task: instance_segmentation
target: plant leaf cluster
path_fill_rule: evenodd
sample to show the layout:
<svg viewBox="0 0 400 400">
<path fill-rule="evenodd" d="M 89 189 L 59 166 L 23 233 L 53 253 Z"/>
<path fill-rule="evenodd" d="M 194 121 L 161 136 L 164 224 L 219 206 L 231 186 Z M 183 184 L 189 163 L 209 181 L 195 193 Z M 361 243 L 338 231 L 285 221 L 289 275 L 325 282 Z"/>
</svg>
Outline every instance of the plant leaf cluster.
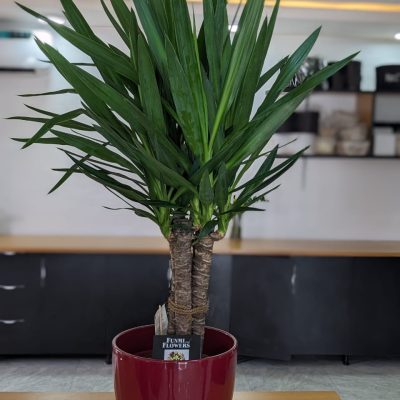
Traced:
<svg viewBox="0 0 400 400">
<path fill-rule="evenodd" d="M 104 11 L 125 45 L 124 51 L 105 42 L 94 32 L 72 0 L 60 0 L 70 27 L 58 24 L 23 5 L 18 5 L 32 15 L 44 21 L 62 37 L 89 57 L 92 62 L 77 64 L 69 61 L 55 48 L 36 39 L 37 44 L 48 59 L 69 84 L 70 88 L 36 95 L 78 95 L 81 100 L 81 108 L 58 114 L 31 107 L 39 116 L 13 118 L 38 122 L 42 126 L 31 138 L 20 139 L 26 148 L 35 143 L 56 145 L 71 159 L 72 167 L 58 170 L 64 174 L 51 191 L 59 188 L 72 174 L 83 174 L 102 185 L 125 202 L 127 209 L 158 224 L 165 237 L 169 237 L 174 215 L 188 215 L 198 236 L 216 231 L 223 236 L 232 217 L 237 213 L 259 210 L 253 206 L 276 188 L 275 182 L 301 157 L 302 151 L 277 163 L 278 148 L 262 153 L 271 137 L 314 88 L 349 62 L 355 55 L 348 57 L 319 71 L 289 92 L 285 90 L 311 50 L 319 34 L 319 29 L 312 33 L 296 51 L 266 71 L 264 69 L 279 8 L 279 0 L 275 4 L 270 17 L 264 16 L 264 0 L 247 0 L 239 18 L 237 32 L 231 33 L 226 0 L 203 0 L 204 21 L 197 27 L 185 0 L 134 0 L 131 8 L 122 0 L 111 0 L 110 6 L 101 0 Z M 270 87 L 258 108 L 254 111 L 255 97 L 270 80 Z M 246 174 L 256 161 L 262 164 L 250 179 Z"/>
</svg>

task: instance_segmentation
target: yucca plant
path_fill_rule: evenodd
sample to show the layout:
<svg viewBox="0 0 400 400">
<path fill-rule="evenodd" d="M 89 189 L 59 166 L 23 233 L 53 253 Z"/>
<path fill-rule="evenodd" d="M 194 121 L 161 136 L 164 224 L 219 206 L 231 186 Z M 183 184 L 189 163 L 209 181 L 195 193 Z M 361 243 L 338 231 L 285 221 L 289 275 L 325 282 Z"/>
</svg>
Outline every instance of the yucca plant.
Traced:
<svg viewBox="0 0 400 400">
<path fill-rule="evenodd" d="M 198 28 L 185 0 L 133 0 L 133 9 L 122 0 L 111 0 L 111 7 L 101 0 L 105 12 L 126 47 L 122 50 L 102 41 L 93 31 L 72 0 L 60 0 L 70 27 L 60 25 L 21 4 L 22 9 L 46 22 L 61 36 L 91 58 L 91 63 L 77 64 L 70 62 L 55 48 L 36 39 L 37 44 L 50 62 L 69 83 L 71 88 L 54 92 L 24 95 L 33 96 L 75 94 L 81 98 L 81 107 L 61 114 L 29 107 L 42 115 L 38 118 L 14 117 L 40 123 L 41 127 L 31 138 L 18 140 L 24 142 L 24 149 L 35 143 L 55 145 L 73 162 L 69 169 L 57 169 L 64 174 L 50 192 L 60 187 L 68 178 L 77 173 L 82 174 L 102 185 L 121 199 L 129 210 L 156 223 L 169 243 L 172 268 L 172 287 L 168 301 L 169 333 L 203 335 L 208 303 L 208 289 L 214 242 L 224 237 L 231 219 L 238 213 L 261 210 L 254 206 L 276 188 L 275 181 L 293 166 L 303 151 L 277 162 L 278 148 L 264 150 L 273 134 L 315 87 L 349 62 L 354 54 L 314 74 L 289 92 L 284 92 L 316 42 L 320 29 L 313 32 L 295 52 L 267 70 L 263 70 L 279 8 L 278 0 L 269 18 L 263 16 L 264 0 L 248 0 L 239 16 L 237 33 L 230 32 L 226 0 L 203 0 L 204 19 Z M 270 87 L 260 105 L 253 111 L 256 93 L 265 89 L 268 82 Z M 261 165 L 249 179 L 245 175 L 256 161 Z"/>
</svg>

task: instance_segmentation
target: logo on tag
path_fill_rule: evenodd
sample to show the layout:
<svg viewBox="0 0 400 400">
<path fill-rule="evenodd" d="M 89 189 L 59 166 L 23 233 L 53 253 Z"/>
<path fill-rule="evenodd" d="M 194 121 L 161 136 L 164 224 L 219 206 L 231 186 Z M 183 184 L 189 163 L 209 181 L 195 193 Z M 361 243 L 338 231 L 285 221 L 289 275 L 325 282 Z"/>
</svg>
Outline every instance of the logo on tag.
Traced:
<svg viewBox="0 0 400 400">
<path fill-rule="evenodd" d="M 196 335 L 189 336 L 181 335 L 155 335 L 153 339 L 153 358 L 170 361 L 183 361 L 199 359 L 201 358 L 201 337 Z"/>
</svg>

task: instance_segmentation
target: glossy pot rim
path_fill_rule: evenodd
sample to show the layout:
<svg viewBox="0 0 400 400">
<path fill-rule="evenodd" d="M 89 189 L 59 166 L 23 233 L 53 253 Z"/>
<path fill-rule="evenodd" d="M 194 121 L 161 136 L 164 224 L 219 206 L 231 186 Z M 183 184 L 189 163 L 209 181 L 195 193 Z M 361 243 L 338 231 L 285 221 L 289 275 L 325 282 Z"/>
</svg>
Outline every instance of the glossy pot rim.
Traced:
<svg viewBox="0 0 400 400">
<path fill-rule="evenodd" d="M 149 358 L 144 357 L 129 353 L 121 349 L 117 346 L 116 341 L 122 336 L 128 333 L 137 330 L 144 329 L 155 326 L 152 324 L 131 328 L 121 332 L 114 337 L 112 341 L 112 348 L 115 353 L 124 355 L 126 357 L 137 360 L 141 362 L 151 363 L 156 364 L 165 365 L 165 363 L 176 365 L 183 364 L 187 365 L 188 364 L 194 365 L 206 362 L 208 360 L 214 360 L 225 357 L 228 355 L 237 351 L 238 343 L 235 337 L 231 334 L 221 329 L 206 326 L 205 329 L 214 331 L 219 333 L 232 339 L 233 345 L 227 350 L 221 353 L 212 356 L 208 356 L 197 360 L 175 361 L 171 360 L 161 360 Z"/>
</svg>

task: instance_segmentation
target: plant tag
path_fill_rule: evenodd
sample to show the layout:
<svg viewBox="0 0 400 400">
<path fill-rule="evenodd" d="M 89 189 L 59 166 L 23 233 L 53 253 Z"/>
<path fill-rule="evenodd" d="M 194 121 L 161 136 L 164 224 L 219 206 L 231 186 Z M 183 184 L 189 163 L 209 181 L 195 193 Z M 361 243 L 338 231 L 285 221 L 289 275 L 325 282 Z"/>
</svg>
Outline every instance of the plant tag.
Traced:
<svg viewBox="0 0 400 400">
<path fill-rule="evenodd" d="M 155 335 L 153 339 L 153 358 L 158 359 L 172 361 L 182 361 L 200 359 L 201 357 L 202 344 L 201 337 L 196 335 L 189 335 L 185 336 L 181 335 Z"/>
<path fill-rule="evenodd" d="M 167 334 L 168 322 L 168 318 L 165 305 L 159 306 L 155 316 L 154 320 L 155 324 L 155 334 L 158 335 L 163 335 Z"/>
</svg>

